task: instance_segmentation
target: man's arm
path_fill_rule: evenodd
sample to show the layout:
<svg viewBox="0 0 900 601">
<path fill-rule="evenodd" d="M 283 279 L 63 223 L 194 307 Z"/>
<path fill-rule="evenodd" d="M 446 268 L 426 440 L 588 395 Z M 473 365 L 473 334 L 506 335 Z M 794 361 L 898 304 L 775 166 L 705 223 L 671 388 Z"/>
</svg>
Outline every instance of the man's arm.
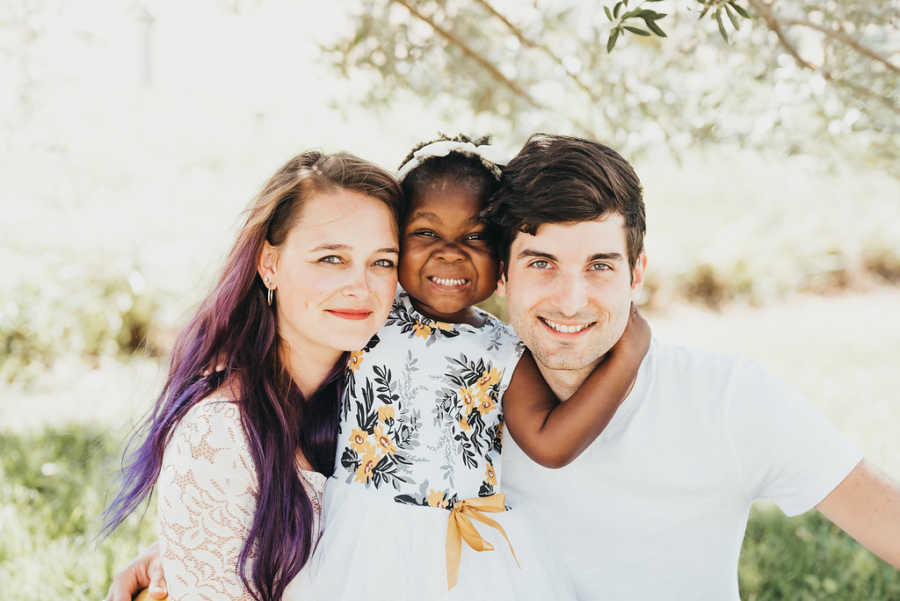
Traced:
<svg viewBox="0 0 900 601">
<path fill-rule="evenodd" d="M 115 574 L 105 601 L 132 601 L 133 596 L 142 589 L 148 588 L 150 599 L 165 599 L 168 594 L 159 552 L 159 543 L 155 542 L 120 572 Z"/>
<path fill-rule="evenodd" d="M 863 459 L 833 491 L 816 506 L 826 517 L 872 552 L 900 570 L 900 485 L 890 479 L 867 461 Z"/>
</svg>

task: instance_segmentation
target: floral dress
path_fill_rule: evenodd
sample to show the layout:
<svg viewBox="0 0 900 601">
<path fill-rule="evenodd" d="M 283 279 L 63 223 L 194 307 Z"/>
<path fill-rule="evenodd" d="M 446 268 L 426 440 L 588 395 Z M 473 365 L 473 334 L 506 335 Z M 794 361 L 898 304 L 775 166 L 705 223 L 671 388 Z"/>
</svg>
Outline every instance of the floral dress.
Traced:
<svg viewBox="0 0 900 601">
<path fill-rule="evenodd" d="M 527 526 L 512 525 L 514 511 L 506 511 L 500 493 L 503 418 L 502 397 L 525 347 L 510 328 L 491 315 L 479 310 L 482 327 L 434 321 L 418 313 L 403 290 L 399 291 L 385 325 L 363 350 L 350 354 L 346 387 L 341 407 L 335 473 L 328 481 L 323 502 L 323 534 L 299 593 L 314 599 L 494 599 L 567 598 L 547 572 L 548 562 L 536 552 Z M 449 539 L 454 514 L 491 504 L 489 520 L 501 525 L 499 529 L 474 515 L 482 544 L 470 542 L 464 530 L 457 580 L 450 578 Z M 479 545 L 485 550 L 489 553 L 475 553 Z"/>
</svg>

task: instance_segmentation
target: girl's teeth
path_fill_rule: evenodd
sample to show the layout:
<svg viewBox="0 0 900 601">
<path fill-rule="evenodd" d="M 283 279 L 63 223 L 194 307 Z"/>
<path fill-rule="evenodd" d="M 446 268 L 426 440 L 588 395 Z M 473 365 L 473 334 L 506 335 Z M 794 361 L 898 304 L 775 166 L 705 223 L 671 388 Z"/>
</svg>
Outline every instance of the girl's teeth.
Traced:
<svg viewBox="0 0 900 601">
<path fill-rule="evenodd" d="M 466 283 L 466 279 L 447 279 L 443 278 L 433 277 L 432 280 L 436 283 L 440 285 L 447 286 L 460 286 Z"/>
<path fill-rule="evenodd" d="M 544 321 L 553 329 L 559 332 L 564 333 L 574 333 L 579 332 L 587 327 L 587 325 L 575 325 L 567 326 L 569 325 L 558 324 L 549 320 Z"/>
</svg>

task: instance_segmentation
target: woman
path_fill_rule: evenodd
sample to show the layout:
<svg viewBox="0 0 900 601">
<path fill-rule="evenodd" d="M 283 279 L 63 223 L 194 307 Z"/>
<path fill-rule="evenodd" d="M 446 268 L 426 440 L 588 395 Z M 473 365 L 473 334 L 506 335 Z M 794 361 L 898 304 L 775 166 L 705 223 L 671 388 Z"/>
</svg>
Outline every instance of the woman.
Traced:
<svg viewBox="0 0 900 601">
<path fill-rule="evenodd" d="M 397 285 L 397 216 L 401 192 L 395 180 L 383 169 L 350 155 L 309 152 L 293 158 L 270 179 L 252 205 L 218 283 L 176 343 L 166 383 L 145 426 L 144 436 L 124 471 L 124 485 L 107 512 L 106 532 L 113 529 L 157 487 L 161 552 L 171 599 L 279 599 L 307 561 L 318 537 L 319 502 L 326 477 L 333 473 L 338 403 L 347 351 L 361 349 L 385 321 Z M 224 370 L 205 377 L 199 374 L 224 356 Z"/>
</svg>

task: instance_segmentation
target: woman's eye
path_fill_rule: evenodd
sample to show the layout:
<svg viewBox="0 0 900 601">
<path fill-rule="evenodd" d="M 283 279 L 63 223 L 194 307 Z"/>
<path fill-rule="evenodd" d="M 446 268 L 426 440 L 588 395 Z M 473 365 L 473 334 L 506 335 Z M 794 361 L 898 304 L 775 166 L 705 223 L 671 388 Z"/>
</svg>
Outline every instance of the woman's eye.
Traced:
<svg viewBox="0 0 900 601">
<path fill-rule="evenodd" d="M 533 267 L 537 269 L 546 269 L 550 267 L 550 263 L 545 260 L 536 260 L 529 264 L 529 267 Z"/>
<path fill-rule="evenodd" d="M 341 263 L 342 259 L 338 256 L 334 255 L 330 255 L 321 258 L 318 262 L 337 264 Z"/>
<path fill-rule="evenodd" d="M 374 264 L 380 267 L 391 268 L 395 268 L 395 262 L 389 259 L 380 259 L 376 260 Z"/>
</svg>

